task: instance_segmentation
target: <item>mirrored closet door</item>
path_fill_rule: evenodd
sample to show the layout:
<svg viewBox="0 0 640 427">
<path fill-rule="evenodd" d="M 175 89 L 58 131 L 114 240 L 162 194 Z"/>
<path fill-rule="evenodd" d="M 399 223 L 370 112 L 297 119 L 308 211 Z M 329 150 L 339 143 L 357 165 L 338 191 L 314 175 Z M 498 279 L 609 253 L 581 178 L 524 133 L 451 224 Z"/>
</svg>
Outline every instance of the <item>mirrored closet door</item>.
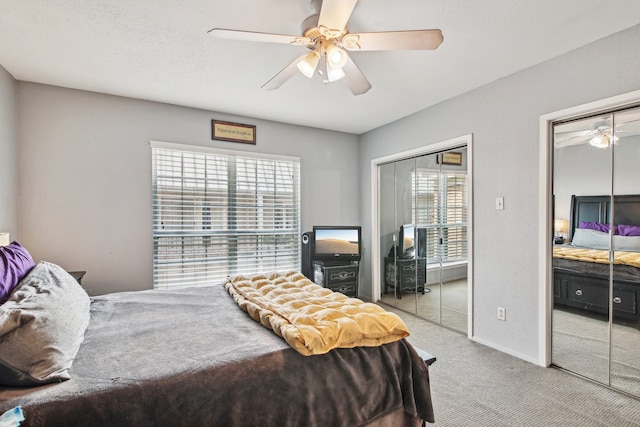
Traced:
<svg viewBox="0 0 640 427">
<path fill-rule="evenodd" d="M 640 236 L 640 107 L 615 113 L 613 119 L 614 123 L 613 184 L 613 222 L 616 233 L 613 237 L 612 268 L 612 278 L 613 288 L 611 295 L 612 316 L 610 346 L 610 386 L 640 397 Z"/>
<path fill-rule="evenodd" d="M 640 225 L 640 108 L 630 108 L 566 121 L 554 124 L 553 185 L 554 226 L 553 235 L 553 265 L 552 364 L 625 392 L 640 396 Z"/>
<path fill-rule="evenodd" d="M 451 150 L 418 156 L 379 165 L 379 210 L 381 261 L 381 301 L 434 322 L 462 332 L 467 332 L 468 276 L 468 181 L 466 163 L 466 146 Z"/>
</svg>

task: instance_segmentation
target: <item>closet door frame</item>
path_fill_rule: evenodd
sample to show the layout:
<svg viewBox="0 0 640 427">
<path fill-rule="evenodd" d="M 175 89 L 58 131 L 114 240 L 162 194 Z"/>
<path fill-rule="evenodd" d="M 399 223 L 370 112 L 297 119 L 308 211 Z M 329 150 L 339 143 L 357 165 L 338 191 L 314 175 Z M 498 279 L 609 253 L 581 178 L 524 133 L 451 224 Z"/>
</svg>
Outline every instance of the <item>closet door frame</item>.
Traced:
<svg viewBox="0 0 640 427">
<path fill-rule="evenodd" d="M 468 215 L 469 219 L 468 232 L 468 250 L 467 331 L 468 338 L 473 338 L 473 143 L 472 133 L 455 138 L 374 159 L 371 160 L 371 212 L 372 272 L 372 294 L 373 302 L 377 302 L 380 298 L 382 278 L 381 273 L 381 264 L 382 254 L 380 246 L 380 237 L 379 198 L 380 178 L 378 172 L 378 165 L 408 158 L 431 154 L 463 146 L 467 147 L 467 170 L 469 194 L 469 210 Z"/>
<path fill-rule="evenodd" d="M 553 233 L 552 202 L 553 143 L 553 123 L 559 121 L 608 110 L 620 109 L 637 104 L 640 100 L 640 90 L 635 91 L 577 106 L 546 114 L 540 117 L 540 144 L 539 221 L 539 279 L 538 306 L 539 316 L 538 334 L 539 344 L 538 365 L 546 367 L 550 366 L 552 357 L 552 348 L 551 344 L 552 332 L 553 291 L 552 250 L 551 241 Z"/>
</svg>

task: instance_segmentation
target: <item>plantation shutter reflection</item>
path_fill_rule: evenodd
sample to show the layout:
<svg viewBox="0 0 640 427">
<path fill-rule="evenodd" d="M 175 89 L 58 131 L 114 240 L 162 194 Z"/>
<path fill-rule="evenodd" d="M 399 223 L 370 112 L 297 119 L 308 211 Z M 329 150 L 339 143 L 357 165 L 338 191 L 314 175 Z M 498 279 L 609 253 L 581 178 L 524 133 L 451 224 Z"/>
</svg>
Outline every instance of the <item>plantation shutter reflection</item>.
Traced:
<svg viewBox="0 0 640 427">
<path fill-rule="evenodd" d="M 468 250 L 467 227 L 468 223 L 467 188 L 467 178 L 465 173 L 422 169 L 417 169 L 413 177 L 412 199 L 413 203 L 413 222 L 420 227 L 425 227 L 427 232 L 427 263 L 449 262 L 467 259 Z"/>
<path fill-rule="evenodd" d="M 217 153 L 213 150 L 202 151 L 164 148 L 164 143 L 162 148 L 152 145 L 153 173 L 153 203 L 154 289 L 222 283 L 226 275 L 261 273 L 273 271 L 298 270 L 300 265 L 299 176 L 299 161 L 295 159 L 262 158 L 255 155 Z"/>
</svg>

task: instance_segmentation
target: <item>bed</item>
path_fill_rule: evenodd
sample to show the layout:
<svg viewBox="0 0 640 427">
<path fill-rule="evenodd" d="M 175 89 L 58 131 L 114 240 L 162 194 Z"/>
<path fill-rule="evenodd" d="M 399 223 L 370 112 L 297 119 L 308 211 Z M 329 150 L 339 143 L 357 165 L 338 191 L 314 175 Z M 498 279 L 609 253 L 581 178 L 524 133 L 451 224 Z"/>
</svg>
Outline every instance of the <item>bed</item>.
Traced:
<svg viewBox="0 0 640 427">
<path fill-rule="evenodd" d="M 615 230 L 613 238 L 614 251 L 611 255 L 607 249 L 611 244 L 609 233 L 610 215 L 611 209 L 609 196 L 572 196 L 571 202 L 569 238 L 567 243 L 562 245 L 554 245 L 553 256 L 554 290 L 554 306 L 578 310 L 591 315 L 608 315 L 610 294 L 609 287 L 609 279 L 612 271 L 613 275 L 613 311 L 615 319 L 622 319 L 638 324 L 640 317 L 638 309 L 640 302 L 640 227 L 640 195 L 615 195 L 613 210 L 615 222 Z"/>
<path fill-rule="evenodd" d="M 17 406 L 22 407 L 26 418 L 22 426 L 88 426 L 107 425 L 130 426 L 180 426 L 207 425 L 234 426 L 417 426 L 433 420 L 428 366 L 406 338 L 379 345 L 333 349 L 323 354 L 304 356 L 293 348 L 282 338 L 250 317 L 220 283 L 212 286 L 174 290 L 154 290 L 117 293 L 90 298 L 89 319 L 77 352 L 66 373 L 69 377 L 53 383 L 28 387 L 0 387 L 0 414 Z M 69 280 L 56 270 L 60 280 Z M 39 263 L 27 277 L 35 273 Z"/>
</svg>

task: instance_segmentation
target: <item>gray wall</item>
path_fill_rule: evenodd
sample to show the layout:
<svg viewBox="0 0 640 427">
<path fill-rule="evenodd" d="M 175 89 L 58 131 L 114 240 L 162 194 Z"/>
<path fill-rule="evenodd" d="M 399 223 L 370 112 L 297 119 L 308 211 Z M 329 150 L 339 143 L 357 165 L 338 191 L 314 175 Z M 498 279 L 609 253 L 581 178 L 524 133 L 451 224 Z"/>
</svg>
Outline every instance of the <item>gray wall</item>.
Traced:
<svg viewBox="0 0 640 427">
<path fill-rule="evenodd" d="M 36 84 L 18 82 L 18 107 L 21 210 L 20 232 L 23 242 L 37 260 L 49 260 L 69 270 L 88 270 L 82 284 L 91 295 L 126 290 L 139 290 L 152 288 L 151 152 L 148 141 L 153 140 L 293 156 L 301 158 L 301 193 L 302 231 L 310 230 L 314 224 L 358 224 L 360 216 L 358 204 L 358 138 L 354 135 L 231 116 L 206 111 Z M 257 125 L 257 142 L 256 146 L 211 140 L 211 122 L 212 118 Z"/>
<path fill-rule="evenodd" d="M 18 163 L 17 152 L 18 148 L 17 127 L 17 81 L 0 65 L 0 208 L 0 232 L 11 232 L 11 238 L 15 240 L 19 239 L 18 232 Z"/>
<path fill-rule="evenodd" d="M 473 133 L 474 213 L 474 337 L 479 341 L 531 361 L 538 361 L 538 293 L 542 278 L 538 277 L 539 232 L 538 227 L 540 116 L 547 113 L 640 89 L 640 26 L 636 26 L 490 84 L 363 135 L 360 142 L 361 207 L 363 232 L 367 239 L 365 243 L 370 248 L 371 219 L 370 166 L 372 159 Z M 497 320 L 496 310 L 499 305 L 507 310 L 507 322 Z M 504 197 L 505 210 L 495 211 L 495 197 Z M 365 263 L 370 264 L 371 253 L 365 253 Z M 370 283 L 370 277 L 363 277 L 363 285 Z"/>
</svg>

